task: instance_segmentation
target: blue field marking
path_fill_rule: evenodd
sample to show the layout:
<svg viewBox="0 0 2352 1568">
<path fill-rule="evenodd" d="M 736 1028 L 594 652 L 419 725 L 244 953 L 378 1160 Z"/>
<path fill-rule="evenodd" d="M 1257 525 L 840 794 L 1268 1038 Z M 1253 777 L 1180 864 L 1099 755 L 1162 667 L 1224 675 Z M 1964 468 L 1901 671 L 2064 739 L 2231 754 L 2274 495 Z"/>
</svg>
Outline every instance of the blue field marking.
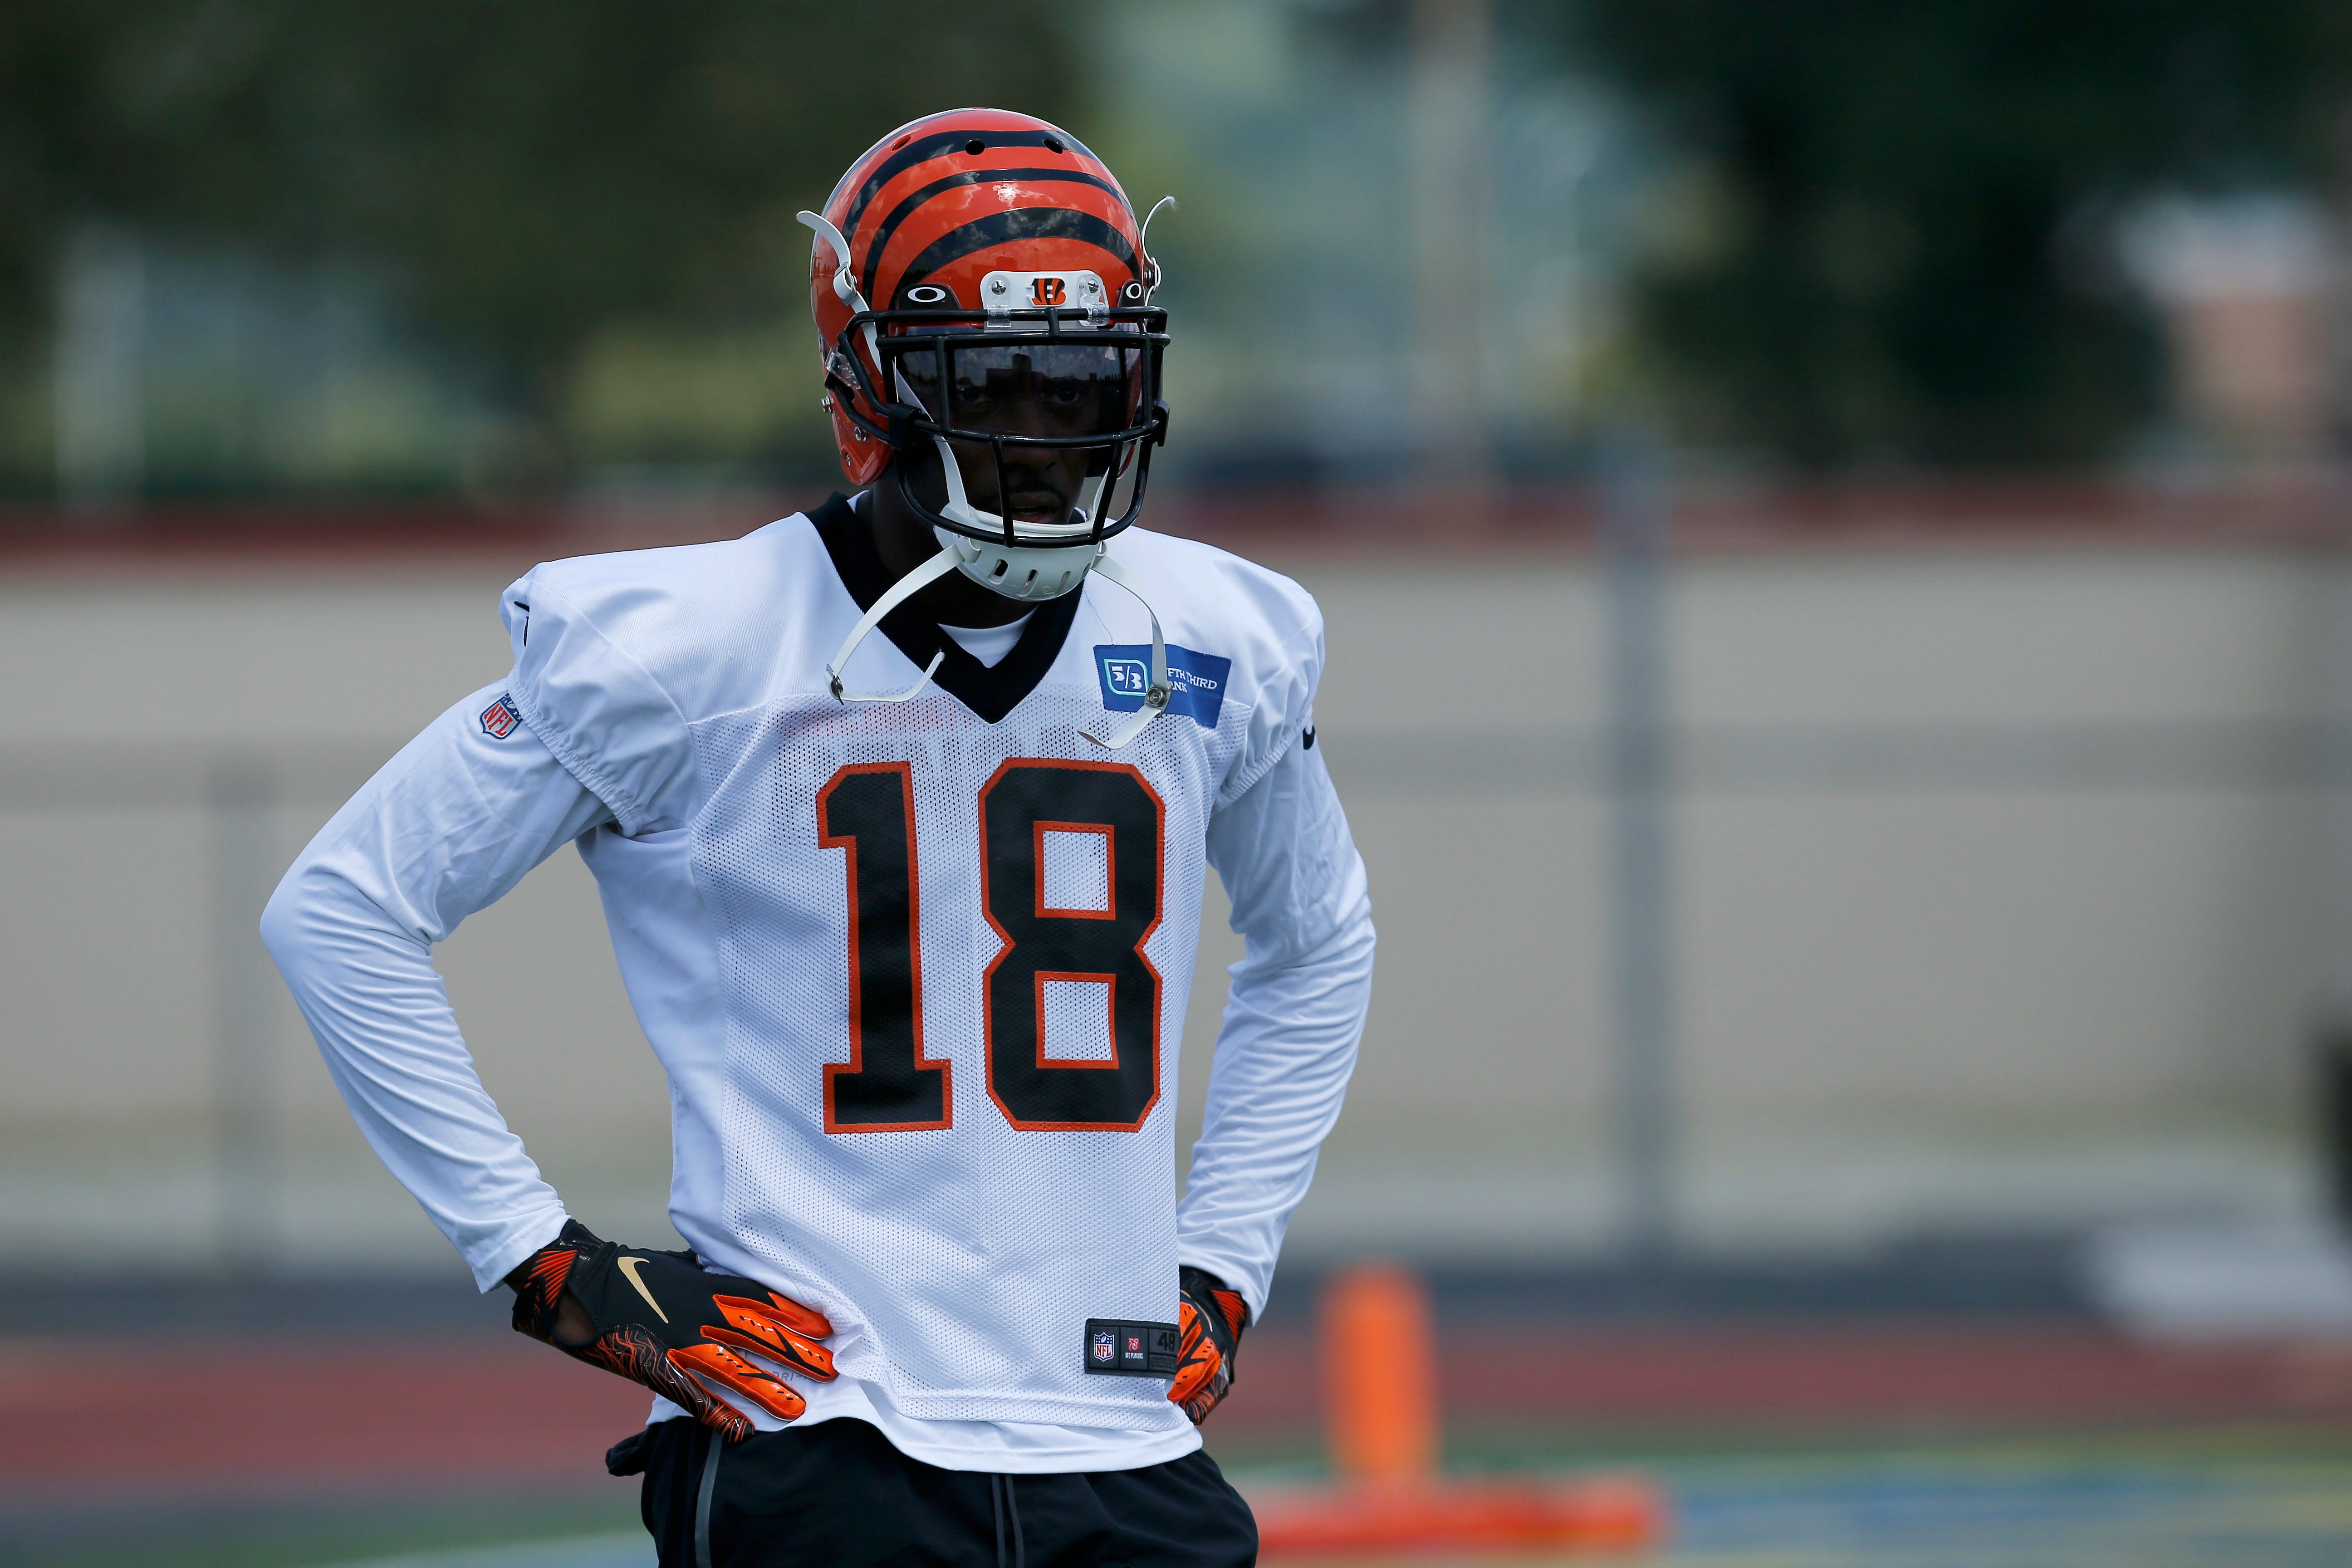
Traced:
<svg viewBox="0 0 2352 1568">
<path fill-rule="evenodd" d="M 1685 1461 L 1658 1467 L 1674 1502 L 1675 1539 L 1657 1568 L 2340 1568 L 2352 1563 L 2352 1464 L 2310 1461 L 2198 1463 L 1914 1458 L 1790 1463 Z"/>
<path fill-rule="evenodd" d="M 1639 1560 L 1640 1568 L 2345 1568 L 2352 1563 L 2352 1460 L 2285 1458 L 2210 1459 L 1897 1452 L 1870 1458 L 1672 1459 L 1627 1467 L 1656 1476 L 1671 1499 L 1675 1532 L 1664 1552 Z M 337 1568 L 654 1568 L 655 1555 L 647 1537 L 633 1531 L 487 1550 L 402 1555 Z M 1234 1474 L 1241 1485 L 1312 1479 L 1314 1467 L 1262 1468 Z M 1454 1559 L 1410 1559 L 1415 1568 Z"/>
<path fill-rule="evenodd" d="M 641 1531 L 564 1539 L 497 1548 L 408 1554 L 335 1564 L 333 1568 L 656 1568 L 656 1556 L 651 1538 Z"/>
</svg>

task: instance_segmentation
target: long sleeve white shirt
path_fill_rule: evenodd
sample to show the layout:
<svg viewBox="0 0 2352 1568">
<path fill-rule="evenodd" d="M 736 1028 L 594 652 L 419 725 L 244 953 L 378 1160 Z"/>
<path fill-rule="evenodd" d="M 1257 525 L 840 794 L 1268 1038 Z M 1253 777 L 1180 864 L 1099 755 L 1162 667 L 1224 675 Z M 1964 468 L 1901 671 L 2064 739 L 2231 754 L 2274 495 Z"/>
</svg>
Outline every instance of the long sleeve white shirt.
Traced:
<svg viewBox="0 0 2352 1568">
<path fill-rule="evenodd" d="M 803 1385 L 812 1421 L 851 1415 L 876 1423 L 903 1452 L 951 1468 L 1036 1471 L 1125 1468 L 1174 1458 L 1198 1443 L 1157 1382 L 1083 1376 L 1076 1326 L 1087 1317 L 1171 1321 L 1177 1261 L 1216 1273 L 1262 1311 L 1284 1229 L 1339 1110 L 1369 997 L 1373 941 L 1363 871 L 1310 730 L 1320 622 L 1294 585 L 1205 548 L 1131 532 L 1118 553 L 1153 591 L 1191 696 L 1112 759 L 1074 731 L 1118 695 L 1136 616 L 1092 584 L 1055 619 L 1042 610 L 1003 662 L 882 715 L 841 710 L 817 671 L 859 607 L 839 520 L 820 513 L 725 544 L 542 566 L 508 594 L 518 668 L 436 720 L 335 816 L 285 878 L 263 929 L 362 1131 L 488 1289 L 561 1229 L 566 1214 L 483 1088 L 431 959 L 431 948 L 568 841 L 596 872 L 630 1000 L 673 1084 L 673 1220 L 706 1262 L 810 1301 L 836 1324 L 837 1384 Z M 835 1072 L 877 1068 L 888 1047 L 873 1016 L 856 1051 L 856 934 L 853 854 L 818 821 L 829 783 L 904 771 L 919 969 L 915 1075 L 936 1072 L 937 1120 L 863 1127 L 835 1103 Z M 1176 1206 L 1170 1174 L 1176 1063 L 1204 864 L 1218 869 L 1243 938 L 1185 1199 Z M 1136 1085 L 1133 1121 L 1038 1121 L 1037 1095 L 1103 1094 L 1108 1068 Z M 1110 926 L 1135 937 L 1132 958 L 1097 973 L 1064 971 L 1055 952 L 1097 952 Z M 1036 922 L 1002 922 L 1006 879 L 1034 882 Z M 1016 808 L 1034 819 L 1034 858 L 986 826 Z M 898 647 L 869 658 L 901 688 L 917 673 Z M 1101 795 L 1111 786 L 1157 804 L 1157 826 Z M 1155 835 L 1158 867 L 1113 869 Z M 1007 1041 L 1027 1028 L 1035 1072 Z M 1145 1012 L 1118 988 L 1157 987 Z"/>
</svg>

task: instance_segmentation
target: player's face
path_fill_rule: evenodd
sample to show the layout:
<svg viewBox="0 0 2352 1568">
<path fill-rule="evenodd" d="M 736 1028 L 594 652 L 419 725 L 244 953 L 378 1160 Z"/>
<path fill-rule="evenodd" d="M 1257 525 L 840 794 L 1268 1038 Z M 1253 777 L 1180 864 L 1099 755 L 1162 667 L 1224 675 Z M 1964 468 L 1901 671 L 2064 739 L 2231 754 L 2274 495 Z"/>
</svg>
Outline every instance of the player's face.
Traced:
<svg viewBox="0 0 2352 1568">
<path fill-rule="evenodd" d="M 1132 352 L 1097 346 L 992 346 L 982 343 L 948 353 L 949 374 L 943 390 L 934 353 L 909 354 L 902 363 L 919 397 L 950 427 L 992 434 L 1066 438 L 1113 434 L 1127 426 Z M 976 508 L 1026 522 L 1066 522 L 1087 475 L 1101 472 L 1109 460 L 1108 447 L 1041 448 L 1006 447 L 1003 474 L 1007 495 L 999 495 L 999 469 L 990 447 L 978 442 L 952 441 L 967 497 Z"/>
</svg>

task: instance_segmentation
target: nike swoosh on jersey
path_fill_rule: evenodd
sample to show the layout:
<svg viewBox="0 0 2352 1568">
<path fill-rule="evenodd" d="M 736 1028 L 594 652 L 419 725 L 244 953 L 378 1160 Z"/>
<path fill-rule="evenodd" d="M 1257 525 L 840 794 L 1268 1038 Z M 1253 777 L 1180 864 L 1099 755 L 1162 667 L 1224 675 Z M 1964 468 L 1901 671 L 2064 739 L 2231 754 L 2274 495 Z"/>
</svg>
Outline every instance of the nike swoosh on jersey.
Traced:
<svg viewBox="0 0 2352 1568">
<path fill-rule="evenodd" d="M 636 1258 L 624 1257 L 617 1259 L 617 1266 L 631 1284 L 650 1306 L 661 1321 L 667 1323 L 667 1317 L 636 1271 L 647 1260 Z"/>
</svg>

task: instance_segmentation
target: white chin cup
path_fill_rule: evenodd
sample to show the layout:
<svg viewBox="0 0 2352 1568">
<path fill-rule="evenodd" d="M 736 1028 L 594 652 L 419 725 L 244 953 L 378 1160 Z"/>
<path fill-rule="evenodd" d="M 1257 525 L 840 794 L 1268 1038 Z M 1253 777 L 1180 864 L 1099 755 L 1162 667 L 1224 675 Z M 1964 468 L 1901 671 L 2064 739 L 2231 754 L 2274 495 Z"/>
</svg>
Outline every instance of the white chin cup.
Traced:
<svg viewBox="0 0 2352 1568">
<path fill-rule="evenodd" d="M 1057 598 L 1076 588 L 1103 554 L 1103 545 L 1087 543 L 1051 547 L 1009 546 L 938 528 L 933 531 L 943 547 L 954 555 L 956 566 L 969 578 L 995 593 L 1018 601 L 1037 602 Z"/>
</svg>

